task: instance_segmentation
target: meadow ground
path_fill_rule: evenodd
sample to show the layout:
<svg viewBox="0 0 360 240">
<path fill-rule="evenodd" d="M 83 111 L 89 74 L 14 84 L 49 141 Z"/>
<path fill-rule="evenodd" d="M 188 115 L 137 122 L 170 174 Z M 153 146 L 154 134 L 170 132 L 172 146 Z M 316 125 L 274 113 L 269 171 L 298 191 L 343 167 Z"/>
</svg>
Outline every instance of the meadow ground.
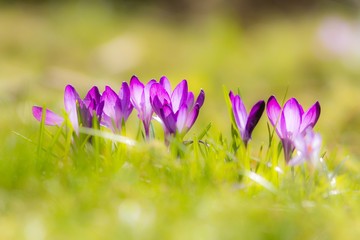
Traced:
<svg viewBox="0 0 360 240">
<path fill-rule="evenodd" d="M 351 17 L 327 12 L 287 17 L 273 16 L 245 27 L 236 19 L 220 14 L 193 16 L 186 19 L 173 19 L 156 9 L 148 9 L 131 14 L 120 11 L 112 11 L 105 7 L 78 4 L 40 7 L 3 7 L 0 11 L 0 105 L 1 109 L 0 182 L 0 239 L 268 239 L 357 239 L 360 234 L 359 176 L 360 108 L 359 64 L 360 54 L 355 51 L 332 52 L 321 39 L 323 28 L 330 21 L 346 23 L 349 29 L 357 24 Z M 60 114 L 63 110 L 63 92 L 66 84 L 73 84 L 82 96 L 93 84 L 103 89 L 107 84 L 116 89 L 135 74 L 144 82 L 167 75 L 173 85 L 186 78 L 191 90 L 197 94 L 201 87 L 206 93 L 205 103 L 193 128 L 184 138 L 196 142 L 188 146 L 176 141 L 165 147 L 161 125 L 154 122 L 156 139 L 147 143 L 137 136 L 139 123 L 134 111 L 127 123 L 126 136 L 137 141 L 134 146 L 118 143 L 104 137 L 93 137 L 93 143 L 75 149 L 67 133 L 56 127 L 45 127 L 33 118 L 30 110 L 33 105 L 47 106 Z M 261 119 L 246 150 L 233 151 L 230 120 L 223 91 L 224 86 L 229 90 L 239 90 L 248 109 L 258 99 L 267 100 L 270 95 L 276 95 L 278 99 L 296 97 L 306 109 L 316 101 L 320 101 L 322 112 L 315 129 L 323 138 L 322 155 L 325 162 L 314 172 L 306 165 L 291 168 L 285 164 L 282 152 L 278 151 L 278 139 L 275 135 L 270 147 L 266 113 Z M 196 143 L 200 138 L 206 144 Z"/>
</svg>

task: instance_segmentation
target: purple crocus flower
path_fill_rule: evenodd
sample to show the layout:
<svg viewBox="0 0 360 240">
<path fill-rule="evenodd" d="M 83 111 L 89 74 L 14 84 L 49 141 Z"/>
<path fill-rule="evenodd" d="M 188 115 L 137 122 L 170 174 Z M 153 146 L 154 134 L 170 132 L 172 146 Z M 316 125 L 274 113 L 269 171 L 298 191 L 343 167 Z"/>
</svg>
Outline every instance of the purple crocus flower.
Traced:
<svg viewBox="0 0 360 240">
<path fill-rule="evenodd" d="M 276 131 L 282 142 L 286 162 L 288 163 L 294 150 L 294 145 L 293 140 L 300 134 L 304 134 L 305 129 L 309 127 L 314 127 L 319 118 L 321 109 L 318 101 L 305 112 L 302 107 L 295 98 L 289 99 L 285 104 L 282 109 L 274 96 L 271 96 L 267 103 L 267 114 L 271 124 L 275 127 Z"/>
<path fill-rule="evenodd" d="M 162 77 L 159 83 L 152 84 L 150 91 L 150 99 L 154 111 L 162 121 L 165 133 L 166 136 L 178 134 L 183 135 L 187 133 L 196 120 L 200 109 L 204 102 L 205 94 L 203 90 L 201 90 L 196 100 L 194 98 L 194 94 L 188 91 L 187 81 L 185 79 L 177 85 L 173 91 L 171 91 L 171 85 L 166 77 Z"/>
<path fill-rule="evenodd" d="M 139 79 L 135 76 L 133 76 L 130 81 L 131 102 L 136 110 L 137 110 L 139 119 L 141 119 L 143 123 L 145 131 L 146 138 L 149 139 L 150 135 L 150 125 L 153 113 L 153 110 L 150 101 L 150 89 L 152 85 L 152 84 L 156 83 L 155 79 L 150 81 L 145 85 L 139 81 Z"/>
<path fill-rule="evenodd" d="M 73 86 L 67 85 L 65 88 L 64 97 L 64 101 L 65 109 L 68 115 L 70 121 L 76 133 L 78 133 L 79 126 L 92 127 L 93 119 L 95 115 L 100 123 L 104 104 L 100 99 L 100 94 L 98 89 L 95 85 L 87 94 L 83 101 Z M 47 109 L 46 108 L 45 125 L 56 125 L 61 126 L 64 120 L 62 117 Z M 33 106 L 32 111 L 34 116 L 38 121 L 42 120 L 43 107 Z"/>
<path fill-rule="evenodd" d="M 114 132 L 120 132 L 123 124 L 124 124 L 133 110 L 133 106 L 130 101 L 130 89 L 127 83 L 123 82 L 118 95 L 108 86 L 106 86 L 104 91 L 101 97 L 101 101 L 104 102 L 103 112 L 101 124 L 109 128 Z"/>
<path fill-rule="evenodd" d="M 262 115 L 265 108 L 265 101 L 261 100 L 256 103 L 252 108 L 250 111 L 249 115 L 248 115 L 244 104 L 242 100 L 239 95 L 234 95 L 232 91 L 230 91 L 229 95 L 236 124 L 239 131 L 242 139 L 245 145 L 246 146 L 251 137 L 252 132 Z"/>
<path fill-rule="evenodd" d="M 320 134 L 314 132 L 312 128 L 310 127 L 306 129 L 304 134 L 301 134 L 297 136 L 294 140 L 294 144 L 295 148 L 297 151 L 297 155 L 291 159 L 288 163 L 288 165 L 293 166 L 298 165 L 307 161 L 308 161 L 314 166 L 316 166 L 319 161 L 320 157 L 320 151 L 322 140 Z"/>
</svg>

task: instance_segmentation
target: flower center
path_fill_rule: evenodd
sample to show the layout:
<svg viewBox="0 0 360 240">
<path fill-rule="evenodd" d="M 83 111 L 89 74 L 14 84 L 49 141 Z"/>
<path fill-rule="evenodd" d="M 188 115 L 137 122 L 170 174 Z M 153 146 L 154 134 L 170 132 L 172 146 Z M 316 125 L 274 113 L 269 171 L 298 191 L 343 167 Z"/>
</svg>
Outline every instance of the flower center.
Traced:
<svg viewBox="0 0 360 240">
<path fill-rule="evenodd" d="M 313 150 L 312 146 L 311 145 L 310 143 L 308 146 L 307 144 L 307 150 L 308 152 L 312 152 Z"/>
</svg>

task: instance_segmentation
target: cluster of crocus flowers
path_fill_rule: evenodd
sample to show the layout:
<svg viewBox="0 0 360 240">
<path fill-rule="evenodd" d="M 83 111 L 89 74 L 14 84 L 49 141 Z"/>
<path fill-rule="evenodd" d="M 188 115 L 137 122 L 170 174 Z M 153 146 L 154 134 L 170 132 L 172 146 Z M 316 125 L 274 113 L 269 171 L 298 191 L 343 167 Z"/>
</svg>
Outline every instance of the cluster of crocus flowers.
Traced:
<svg viewBox="0 0 360 240">
<path fill-rule="evenodd" d="M 65 86 L 64 99 L 65 110 L 76 135 L 80 127 L 94 128 L 93 123 L 96 122 L 105 127 L 110 129 L 115 133 L 120 133 L 134 107 L 137 110 L 139 118 L 143 123 L 146 138 L 150 139 L 150 126 L 154 111 L 162 121 L 166 137 L 178 134 L 182 136 L 192 127 L 198 115 L 200 109 L 203 104 L 205 95 L 202 89 L 196 101 L 194 103 L 194 94 L 188 90 L 187 81 L 184 80 L 171 92 L 170 84 L 166 77 L 162 77 L 159 83 L 154 80 L 149 81 L 146 85 L 140 82 L 138 78 L 134 76 L 130 79 L 130 84 L 123 82 L 119 92 L 117 94 L 111 87 L 107 86 L 101 95 L 96 85 L 89 91 L 84 99 L 81 99 L 73 86 L 69 85 Z M 32 110 L 35 118 L 41 122 L 43 118 L 46 125 L 56 125 L 60 126 L 64 123 L 64 118 L 47 109 L 43 109 L 42 107 L 34 106 Z"/>
<path fill-rule="evenodd" d="M 319 118 L 321 109 L 318 101 L 314 104 L 305 112 L 302 107 L 295 98 L 289 99 L 282 108 L 275 97 L 271 96 L 266 105 L 267 114 L 269 119 L 281 141 L 283 148 L 285 160 L 288 165 L 296 165 L 308 160 L 314 165 L 319 158 L 321 143 L 321 136 L 317 133 L 315 133 L 313 129 Z M 260 119 L 265 108 L 265 103 L 262 99 L 253 106 L 248 115 L 245 106 L 239 95 L 234 95 L 232 91 L 230 91 L 229 95 L 233 116 L 243 142 L 247 146 L 248 142 L 251 138 L 252 132 Z M 292 154 L 296 148 L 297 155 L 292 158 Z"/>
<path fill-rule="evenodd" d="M 205 92 L 201 90 L 197 97 L 188 88 L 188 82 L 183 79 L 173 90 L 169 81 L 164 75 L 159 82 L 151 80 L 144 85 L 135 75 L 130 79 L 130 84 L 123 82 L 118 93 L 107 85 L 102 95 L 96 86 L 92 87 L 83 100 L 73 86 L 69 85 L 65 86 L 64 99 L 65 111 L 74 131 L 78 136 L 80 127 L 93 128 L 105 127 L 117 134 L 121 134 L 124 126 L 134 108 L 143 124 L 146 140 L 151 139 L 150 132 L 151 120 L 156 116 L 163 126 L 166 143 L 170 137 L 177 136 L 181 138 L 188 132 L 195 122 L 205 99 Z M 286 164 L 291 165 L 296 165 L 308 160 L 314 164 L 319 157 L 321 144 L 321 136 L 312 130 L 320 116 L 320 105 L 318 101 L 305 111 L 295 98 L 291 98 L 281 107 L 275 97 L 271 96 L 266 103 L 262 100 L 256 102 L 248 113 L 241 97 L 230 91 L 229 96 L 232 109 L 233 118 L 242 140 L 246 146 L 266 107 L 267 115 L 282 143 Z M 33 105 L 33 115 L 39 121 L 44 120 L 44 124 L 62 126 L 65 118 L 49 110 Z M 296 148 L 296 156 L 292 156 Z"/>
</svg>

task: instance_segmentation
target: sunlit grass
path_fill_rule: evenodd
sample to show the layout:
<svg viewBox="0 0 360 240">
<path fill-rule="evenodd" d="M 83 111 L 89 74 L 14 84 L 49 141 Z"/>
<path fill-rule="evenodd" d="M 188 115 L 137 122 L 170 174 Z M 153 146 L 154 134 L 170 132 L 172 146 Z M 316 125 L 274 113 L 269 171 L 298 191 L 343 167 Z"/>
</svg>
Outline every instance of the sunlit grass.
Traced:
<svg viewBox="0 0 360 240">
<path fill-rule="evenodd" d="M 357 219 L 358 179 L 356 172 L 348 171 L 339 156 L 325 156 L 320 168 L 313 172 L 305 165 L 292 168 L 285 165 L 282 153 L 278 151 L 278 140 L 273 140 L 271 147 L 265 146 L 261 149 L 254 148 L 251 141 L 248 148 L 241 147 L 234 153 L 232 140 L 213 133 L 205 128 L 205 136 L 201 130 L 199 136 L 193 135 L 186 137 L 195 142 L 185 145 L 175 139 L 166 147 L 161 135 L 149 142 L 140 139 L 134 143 L 117 141 L 118 136 L 108 133 L 83 130 L 87 134 L 92 134 L 92 143 L 76 144 L 65 127 L 52 129 L 45 128 L 40 124 L 35 139 L 26 139 L 22 136 L 12 135 L 13 142 L 8 141 L 3 145 L 0 182 L 2 189 L 1 205 L 3 214 L 1 218 L 2 236 L 13 238 L 69 238 L 87 237 L 91 239 L 102 238 L 126 238 L 149 239 L 168 238 L 182 239 L 215 238 L 230 239 L 239 237 L 254 238 L 336 238 L 340 237 L 351 238 L 356 232 L 357 220 L 346 221 L 347 217 Z M 271 167 L 275 162 L 279 168 Z"/>
</svg>

